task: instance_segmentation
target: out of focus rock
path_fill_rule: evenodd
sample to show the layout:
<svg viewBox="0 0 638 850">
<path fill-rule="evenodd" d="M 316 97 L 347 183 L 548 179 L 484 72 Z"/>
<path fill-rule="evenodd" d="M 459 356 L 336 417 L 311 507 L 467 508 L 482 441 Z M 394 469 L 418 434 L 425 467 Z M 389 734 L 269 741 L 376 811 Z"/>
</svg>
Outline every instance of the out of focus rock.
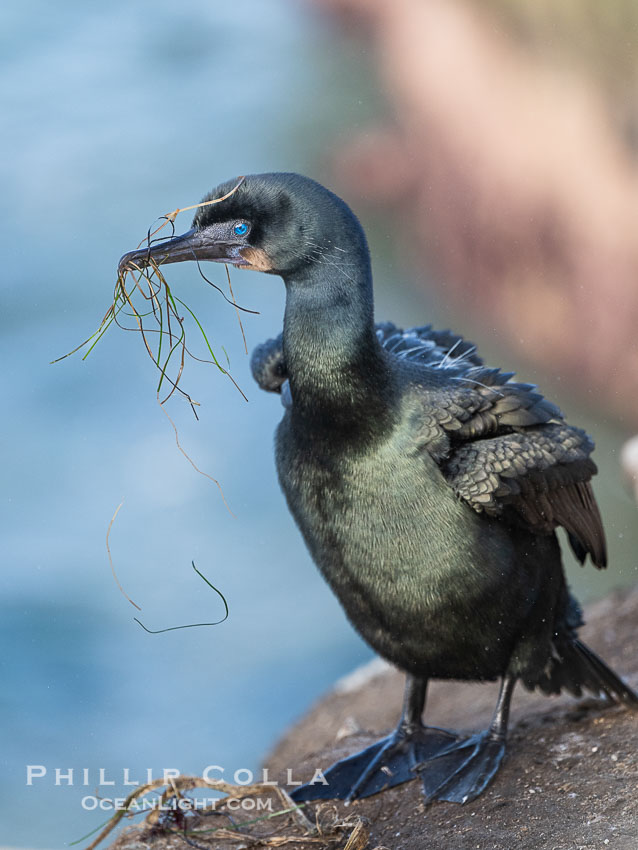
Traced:
<svg viewBox="0 0 638 850">
<path fill-rule="evenodd" d="M 537 366 L 552 372 L 593 405 L 638 424 L 638 238 L 638 171 L 635 151 L 612 118 L 609 90 L 571 61 L 562 64 L 556 50 L 530 50 L 495 15 L 490 5 L 461 0 L 370 0 L 314 0 L 319 5 L 343 17 L 375 44 L 380 80 L 396 116 L 391 127 L 373 128 L 346 143 L 335 165 L 340 183 L 371 201 L 394 202 L 408 223 L 404 256 L 411 251 L 414 265 L 423 264 L 422 250 L 436 267 L 446 303 L 461 305 L 475 327 L 479 323 L 501 343 L 515 347 Z M 561 4 L 553 4 L 557 17 L 556 34 L 566 23 Z M 596 26 L 593 11 L 582 10 L 581 26 Z M 625 33 L 628 40 L 638 38 L 638 27 Z"/>
<path fill-rule="evenodd" d="M 627 442 L 623 447 L 621 459 L 624 471 L 629 481 L 636 499 L 638 502 L 638 435 Z"/>
</svg>

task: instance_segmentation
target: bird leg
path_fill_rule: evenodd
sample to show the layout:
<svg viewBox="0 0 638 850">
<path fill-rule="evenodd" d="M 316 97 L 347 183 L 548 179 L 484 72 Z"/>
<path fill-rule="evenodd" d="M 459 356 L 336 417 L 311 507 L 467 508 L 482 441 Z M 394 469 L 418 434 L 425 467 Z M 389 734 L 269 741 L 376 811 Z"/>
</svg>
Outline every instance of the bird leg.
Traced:
<svg viewBox="0 0 638 850">
<path fill-rule="evenodd" d="M 490 727 L 486 730 L 466 738 L 444 752 L 437 754 L 417 765 L 416 769 L 421 779 L 427 804 L 436 800 L 463 803 L 473 800 L 482 793 L 497 773 L 505 753 L 505 745 L 511 698 L 516 682 L 516 676 L 505 676 L 502 681 L 497 703 Z"/>
<path fill-rule="evenodd" d="M 323 773 L 328 784 L 319 783 L 302 785 L 290 794 L 295 801 L 319 799 L 343 799 L 350 801 L 375 794 L 385 789 L 415 778 L 419 766 L 458 747 L 461 739 L 458 735 L 439 728 L 423 726 L 421 719 L 425 702 L 427 680 L 407 675 L 402 715 L 395 731 L 358 753 L 337 762 Z"/>
</svg>

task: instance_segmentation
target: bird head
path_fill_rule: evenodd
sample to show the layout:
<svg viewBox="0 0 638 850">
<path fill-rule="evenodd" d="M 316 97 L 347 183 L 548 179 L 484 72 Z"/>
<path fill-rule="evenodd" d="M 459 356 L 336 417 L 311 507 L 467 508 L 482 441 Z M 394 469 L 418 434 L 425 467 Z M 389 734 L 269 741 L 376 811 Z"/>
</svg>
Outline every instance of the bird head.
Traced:
<svg viewBox="0 0 638 850">
<path fill-rule="evenodd" d="M 291 173 L 272 173 L 247 176 L 240 182 L 236 179 L 220 184 L 203 201 L 224 198 L 218 202 L 198 207 L 191 230 L 183 234 L 125 254 L 120 261 L 120 271 L 135 266 L 148 266 L 152 261 L 160 265 L 191 260 L 227 263 L 237 267 L 279 275 L 284 278 L 302 278 L 309 267 L 321 261 L 330 262 L 330 256 L 342 259 L 346 250 L 362 250 L 367 256 L 367 248 L 362 228 L 348 206 L 339 198 L 313 179 Z"/>
</svg>

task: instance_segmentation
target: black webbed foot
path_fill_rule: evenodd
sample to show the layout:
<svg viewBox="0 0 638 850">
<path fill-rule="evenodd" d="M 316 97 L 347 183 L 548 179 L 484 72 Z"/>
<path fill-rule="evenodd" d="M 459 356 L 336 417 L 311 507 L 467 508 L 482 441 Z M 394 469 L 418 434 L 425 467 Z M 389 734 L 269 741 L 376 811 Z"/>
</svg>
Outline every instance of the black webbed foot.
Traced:
<svg viewBox="0 0 638 850">
<path fill-rule="evenodd" d="M 456 735 L 442 729 L 419 726 L 408 731 L 400 727 L 391 735 L 378 741 L 358 753 L 337 762 L 324 772 L 328 785 L 321 782 L 300 786 L 290 794 L 295 801 L 338 798 L 348 801 L 373 795 L 383 790 L 416 778 L 418 766 L 457 748 L 461 739 Z"/>
<path fill-rule="evenodd" d="M 505 743 L 510 702 L 516 681 L 514 676 L 504 676 L 492 722 L 488 730 L 468 737 L 439 728 L 423 726 L 420 719 L 425 699 L 426 681 L 408 676 L 402 716 L 398 727 L 393 734 L 376 742 L 364 750 L 334 764 L 324 773 L 325 781 L 299 786 L 290 796 L 297 801 L 338 798 L 348 801 L 369 796 L 414 778 L 420 777 L 427 804 L 436 800 L 462 803 L 469 802 L 481 794 L 496 775 L 505 753 Z"/>
<path fill-rule="evenodd" d="M 468 802 L 479 796 L 486 788 L 497 773 L 505 753 L 505 738 L 494 737 L 494 733 L 488 730 L 461 741 L 451 750 L 426 760 L 416 768 L 422 782 L 426 804 L 436 800 L 460 803 Z"/>
</svg>

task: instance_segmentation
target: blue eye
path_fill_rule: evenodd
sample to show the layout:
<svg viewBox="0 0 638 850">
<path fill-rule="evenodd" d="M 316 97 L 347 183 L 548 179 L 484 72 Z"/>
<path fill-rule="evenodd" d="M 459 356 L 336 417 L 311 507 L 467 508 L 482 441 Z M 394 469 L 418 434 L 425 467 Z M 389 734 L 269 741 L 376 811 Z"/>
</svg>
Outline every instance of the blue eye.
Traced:
<svg viewBox="0 0 638 850">
<path fill-rule="evenodd" d="M 239 236 L 243 236 L 248 232 L 249 228 L 248 224 L 244 222 L 240 222 L 233 227 L 233 231 L 235 235 Z"/>
</svg>

